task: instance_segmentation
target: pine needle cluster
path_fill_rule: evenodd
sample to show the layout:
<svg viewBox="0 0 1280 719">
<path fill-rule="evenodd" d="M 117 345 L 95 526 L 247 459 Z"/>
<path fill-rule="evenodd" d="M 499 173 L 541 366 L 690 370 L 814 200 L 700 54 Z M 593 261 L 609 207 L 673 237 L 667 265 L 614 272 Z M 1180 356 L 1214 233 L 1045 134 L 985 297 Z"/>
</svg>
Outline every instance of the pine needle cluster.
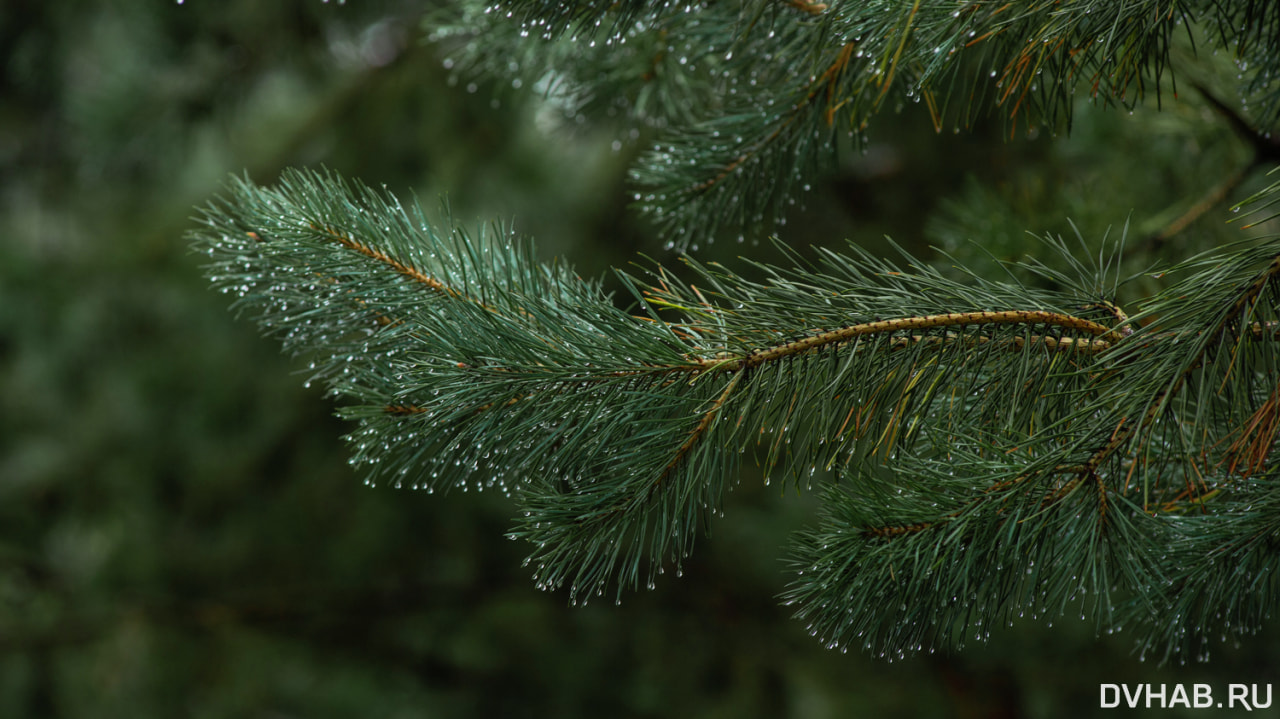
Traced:
<svg viewBox="0 0 1280 719">
<path fill-rule="evenodd" d="M 884 0 L 822 3 L 805 0 L 741 0 L 730 2 L 556 2 L 514 0 L 492 4 L 464 2 L 428 21 L 429 36 L 446 48 L 446 65 L 469 77 L 507 77 L 558 98 L 572 125 L 594 116 L 614 116 L 635 127 L 657 127 L 657 136 L 633 169 L 637 208 L 660 226 L 671 245 L 684 248 L 725 235 L 756 234 L 786 221 L 786 212 L 802 199 L 817 172 L 834 164 L 840 148 L 858 150 L 879 113 L 922 102 L 938 131 L 960 132 L 991 113 L 1002 119 L 1009 135 L 1028 130 L 1054 132 L 1068 127 L 1078 99 L 1131 109 L 1151 95 L 1158 102 L 1203 84 L 1244 98 L 1258 131 L 1270 132 L 1280 117 L 1280 6 L 1266 0 L 1035 0 L 1021 3 L 998 0 Z M 1219 50 L 1234 60 L 1235 76 L 1204 61 Z M 1175 68 L 1193 82 L 1179 86 Z"/>
</svg>

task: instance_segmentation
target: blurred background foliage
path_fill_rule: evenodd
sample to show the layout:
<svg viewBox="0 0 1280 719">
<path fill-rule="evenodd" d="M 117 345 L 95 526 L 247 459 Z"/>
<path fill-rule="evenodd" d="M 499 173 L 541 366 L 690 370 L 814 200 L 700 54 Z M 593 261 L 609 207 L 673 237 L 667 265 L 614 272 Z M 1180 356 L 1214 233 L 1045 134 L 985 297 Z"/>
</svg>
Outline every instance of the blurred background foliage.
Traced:
<svg viewBox="0 0 1280 719">
<path fill-rule="evenodd" d="M 449 77 L 438 49 L 421 43 L 423 2 L 76 0 L 10 0 L 0 12 L 0 644 L 0 717 L 618 717 L 1085 716 L 1099 713 L 1099 682 L 1271 682 L 1280 663 L 1274 628 L 1246 646 L 1220 648 L 1209 665 L 1161 667 L 1137 661 L 1123 636 L 1100 637 L 1078 620 L 1015 626 L 956 656 L 929 655 L 892 663 L 824 650 L 779 604 L 783 539 L 811 515 L 813 497 L 780 494 L 748 475 L 682 577 L 614 605 L 568 608 L 566 595 L 538 593 L 520 563 L 524 548 L 502 539 L 511 510 L 500 497 L 459 493 L 446 498 L 364 486 L 350 468 L 331 405 L 297 377 L 300 366 L 227 311 L 227 299 L 210 292 L 183 238 L 193 213 L 234 172 L 268 183 L 286 165 L 326 166 L 437 207 L 443 194 L 464 223 L 511 217 L 548 258 L 563 258 L 591 277 L 647 254 L 670 261 L 654 233 L 628 211 L 627 163 L 644 142 L 623 141 L 604 118 L 566 119 L 530 92 Z M 1190 88 L 1132 112 L 1081 107 L 1070 136 L 1005 136 L 998 121 L 960 134 L 935 133 L 922 106 L 873 121 L 868 152 L 852 154 L 814 189 L 781 238 L 796 246 L 840 244 L 846 237 L 885 252 L 884 235 L 923 255 L 936 245 L 964 260 L 1035 252 L 1028 231 L 1079 235 L 1090 248 L 1127 227 L 1133 267 L 1171 259 L 1238 235 L 1222 202 L 1168 239 L 1151 237 L 1252 161 L 1252 149 L 1210 103 Z M 768 243 L 703 247 L 700 259 L 774 256 Z M 1227 195 L 1238 200 L 1261 182 L 1254 171 Z"/>
</svg>

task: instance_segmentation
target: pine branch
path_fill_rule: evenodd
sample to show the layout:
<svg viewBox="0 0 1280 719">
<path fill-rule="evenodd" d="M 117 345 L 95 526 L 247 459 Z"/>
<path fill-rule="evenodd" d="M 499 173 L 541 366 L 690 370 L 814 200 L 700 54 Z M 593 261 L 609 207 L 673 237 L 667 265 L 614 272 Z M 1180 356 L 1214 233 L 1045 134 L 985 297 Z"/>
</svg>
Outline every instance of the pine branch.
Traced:
<svg viewBox="0 0 1280 719">
<path fill-rule="evenodd" d="M 518 23 L 488 3 L 466 0 L 446 5 L 423 20 L 428 39 L 444 56 L 444 66 L 452 72 L 451 82 L 463 82 L 472 92 L 500 77 L 510 89 L 499 86 L 491 91 L 508 95 L 530 90 L 560 112 L 564 124 L 574 129 L 588 119 L 620 121 L 629 140 L 638 139 L 641 129 L 695 123 L 696 110 L 721 107 L 716 78 L 723 72 L 718 58 L 726 41 L 732 41 L 742 20 L 736 12 L 676 12 L 679 8 L 659 8 L 642 20 L 635 17 L 642 4 L 579 7 L 564 3 L 532 8 L 530 15 L 518 8 L 509 11 L 527 19 Z M 569 17 L 554 18 L 561 10 L 602 14 L 583 17 L 569 36 L 565 36 L 576 23 Z M 550 10 L 549 17 L 538 14 Z"/>
<path fill-rule="evenodd" d="M 936 129 L 968 127 L 990 113 L 1004 118 L 1011 135 L 1025 128 L 1069 126 L 1077 97 L 1131 108 L 1151 93 L 1160 100 L 1166 86 L 1173 86 L 1170 53 L 1178 43 L 1223 47 L 1239 57 L 1243 92 L 1260 104 L 1258 128 L 1267 133 L 1274 125 L 1280 103 L 1277 33 L 1280 17 L 1273 5 L 1253 0 L 1099 2 L 1095 0 L 957 3 L 952 0 L 890 0 L 821 4 L 752 0 L 728 3 L 545 3 L 535 0 L 514 0 L 429 20 L 430 37 L 448 47 L 447 64 L 468 75 L 509 77 L 513 84 L 535 86 L 558 101 L 576 124 L 590 115 L 621 116 L 634 126 L 658 127 L 660 134 L 633 168 L 637 204 L 673 245 L 682 249 L 717 236 L 755 234 L 780 223 L 832 162 L 844 135 L 857 147 L 880 112 L 923 101 Z"/>
<path fill-rule="evenodd" d="M 574 601 L 653 582 L 666 565 L 679 569 L 710 517 L 721 512 L 741 458 L 752 456 L 807 487 L 818 468 L 834 471 L 842 482 L 824 488 L 821 522 L 796 541 L 797 579 L 786 596 L 813 631 L 835 646 L 861 645 L 892 655 L 927 646 L 951 646 L 1025 614 L 1050 617 L 1081 601 L 1102 628 L 1137 624 L 1150 645 L 1182 653 L 1197 636 L 1167 624 L 1169 611 L 1203 620 L 1219 604 L 1230 621 L 1256 627 L 1275 595 L 1213 586 L 1214 605 L 1185 599 L 1235 575 L 1204 560 L 1227 551 L 1252 571 L 1273 572 L 1275 526 L 1240 507 L 1279 500 L 1270 458 L 1275 446 L 1280 346 L 1280 240 L 1225 247 L 1163 271 L 1182 278 L 1129 313 L 1115 304 L 1114 260 L 1023 262 L 1002 282 L 950 275 L 905 256 L 901 265 L 852 249 L 788 268 L 754 264 L 759 281 L 725 267 L 686 261 L 694 282 L 658 266 L 641 276 L 619 275 L 636 304 L 628 311 L 565 267 L 538 263 L 531 245 L 496 234 L 436 228 L 393 198 L 325 173 L 295 172 L 273 190 L 238 179 L 206 212 L 194 242 L 213 258 L 209 276 L 291 349 L 312 356 L 315 376 L 348 402 L 340 414 L 356 421 L 353 459 L 376 480 L 436 490 L 495 487 L 516 499 L 521 515 L 510 536 L 531 542 L 530 564 L 540 587 L 567 587 Z M 1276 196 L 1272 187 L 1254 200 L 1262 208 Z M 1059 289 L 1015 279 L 1030 274 Z"/>
<path fill-rule="evenodd" d="M 1266 0 L 1211 0 L 1209 15 L 1222 47 L 1231 48 L 1240 70 L 1241 94 L 1256 105 L 1256 125 L 1265 132 L 1271 132 L 1280 120 L 1280 87 L 1275 80 L 1280 74 L 1280 6 Z"/>
<path fill-rule="evenodd" d="M 798 47 L 829 37 L 852 38 L 843 45 L 826 47 L 819 72 L 810 75 L 804 96 L 786 116 L 767 110 L 763 95 L 723 122 L 706 123 L 722 136 L 753 137 L 747 151 L 724 163 L 710 180 L 680 179 L 671 173 L 703 166 L 707 144 L 697 131 L 642 161 L 636 177 L 640 183 L 661 185 L 659 191 L 646 197 L 646 207 L 661 219 L 675 208 L 690 207 L 662 225 L 668 231 L 681 224 L 703 237 L 716 229 L 692 218 L 725 217 L 740 197 L 742 206 L 766 209 L 781 218 L 804 182 L 820 168 L 840 129 L 852 132 L 855 142 L 886 102 L 925 101 L 936 129 L 970 124 L 997 105 L 1012 127 L 1068 121 L 1077 84 L 1086 78 L 1090 95 L 1105 102 L 1136 102 L 1143 94 L 1147 72 L 1159 77 L 1167 60 L 1169 36 L 1179 15 L 1157 13 L 1150 4 L 1040 3 L 1011 10 L 1010 4 L 971 4 L 957 10 L 954 3 L 900 3 L 838 5 L 825 26 L 791 40 Z M 769 219 L 757 209 L 755 216 L 740 218 L 738 224 L 759 227 Z M 732 171 L 739 181 L 725 183 Z"/>
<path fill-rule="evenodd" d="M 1103 355 L 1125 392 L 1105 392 L 1060 425 L 1064 430 L 1109 409 L 1113 419 L 1093 422 L 1078 440 L 1046 430 L 1004 453 L 972 452 L 957 464 L 982 469 L 994 482 L 977 493 L 967 485 L 958 493 L 941 491 L 956 481 L 927 462 L 907 458 L 905 471 L 927 474 L 921 490 L 933 512 L 905 503 L 893 521 L 879 516 L 884 506 L 850 494 L 830 494 L 824 526 L 803 538 L 796 561 L 803 572 L 787 597 L 814 632 L 836 644 L 858 643 L 885 654 L 920 645 L 957 645 L 960 637 L 986 634 L 994 617 L 1010 624 L 1018 617 L 1060 613 L 1075 595 L 1095 597 L 1088 607 L 1101 626 L 1131 624 L 1151 628 L 1144 643 L 1185 659 L 1214 627 L 1256 627 L 1275 598 L 1274 586 L 1250 582 L 1237 592 L 1220 583 L 1225 575 L 1264 576 L 1268 571 L 1254 554 L 1223 572 L 1221 547 L 1254 546 L 1275 530 L 1235 524 L 1233 504 L 1275 494 L 1273 475 L 1252 479 L 1242 497 L 1231 450 L 1214 459 L 1214 431 L 1241 437 L 1271 412 L 1276 361 L 1269 330 L 1277 306 L 1276 279 L 1280 263 L 1274 244 L 1240 252 L 1224 262 L 1220 254 L 1183 265 L 1202 271 L 1154 300 L 1145 316 L 1162 316 Z M 1191 547 L 1172 560 L 1151 550 L 1172 545 Z M 1183 515 L 1189 499 L 1204 515 L 1189 526 Z M 1143 474 L 1143 485 L 1132 492 L 1128 479 L 1136 469 Z M 1071 587 L 1053 587 L 1065 573 L 1080 580 Z M 1115 618 L 1112 594 L 1128 596 Z M 872 606 L 889 610 L 846 612 L 849 607 Z M 1264 295 L 1268 320 L 1256 322 Z M 1214 586 L 1212 597 L 1200 602 L 1206 585 Z M 1179 345 L 1174 361 L 1159 361 Z M 1227 507 L 1209 512 L 1208 500 Z M 1203 301 L 1223 309 L 1205 312 Z M 1264 454 L 1274 451 L 1273 434 Z M 1211 274 L 1221 281 L 1204 285 Z"/>
</svg>

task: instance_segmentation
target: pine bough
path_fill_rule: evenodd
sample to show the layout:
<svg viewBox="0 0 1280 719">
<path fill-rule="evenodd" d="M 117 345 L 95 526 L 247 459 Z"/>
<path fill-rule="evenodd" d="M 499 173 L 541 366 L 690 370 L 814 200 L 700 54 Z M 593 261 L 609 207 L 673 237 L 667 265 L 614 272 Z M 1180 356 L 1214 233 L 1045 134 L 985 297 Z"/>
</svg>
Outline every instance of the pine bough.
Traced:
<svg viewBox="0 0 1280 719">
<path fill-rule="evenodd" d="M 744 455 L 821 493 L 821 517 L 794 539 L 786 603 L 826 644 L 896 656 L 920 649 L 951 648 L 1019 617 L 1091 616 L 1100 630 L 1136 631 L 1142 651 L 1183 660 L 1206 653 L 1208 638 L 1253 632 L 1276 604 L 1280 540 L 1280 481 L 1272 463 L 1280 417 L 1280 239 L 1254 240 L 1194 258 L 1163 271 L 1174 283 L 1134 308 L 1116 306 L 1117 261 L 1078 262 L 1054 239 L 1055 263 L 1023 262 L 1004 283 L 938 269 L 906 258 L 896 265 L 852 248 L 788 267 L 752 265 L 756 281 L 719 264 L 618 275 L 632 296 L 627 311 L 564 265 L 538 263 L 531 245 L 496 226 L 470 234 L 447 221 L 434 225 L 390 196 L 325 173 L 291 171 L 273 188 L 239 180 L 205 211 L 194 241 L 211 259 L 209 278 L 290 350 L 309 359 L 312 378 L 346 401 L 339 413 L 354 422 L 353 459 L 372 481 L 435 491 L 461 487 L 500 489 L 520 508 L 511 536 L 528 541 L 534 580 L 545 589 L 565 588 L 575 601 L 651 583 L 664 566 L 678 569 L 707 521 L 721 511 Z"/>
</svg>

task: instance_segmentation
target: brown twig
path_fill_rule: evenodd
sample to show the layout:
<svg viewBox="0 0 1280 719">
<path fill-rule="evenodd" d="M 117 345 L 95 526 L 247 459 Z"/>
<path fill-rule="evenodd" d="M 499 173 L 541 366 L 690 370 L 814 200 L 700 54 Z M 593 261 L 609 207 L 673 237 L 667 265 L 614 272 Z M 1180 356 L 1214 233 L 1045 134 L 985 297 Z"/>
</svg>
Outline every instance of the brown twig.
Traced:
<svg viewBox="0 0 1280 719">
<path fill-rule="evenodd" d="M 351 236 L 333 227 L 326 225 L 322 226 L 311 224 L 313 230 L 324 233 L 340 244 L 358 253 L 388 266 L 398 273 L 434 291 L 453 297 L 461 297 L 460 293 L 436 279 L 429 276 L 417 269 L 365 244 Z"/>
<path fill-rule="evenodd" d="M 650 491 L 655 491 L 679 465 L 708 429 L 741 380 L 743 373 L 737 373 L 727 384 L 725 388 L 705 413 L 698 424 L 676 452 L 671 460 L 663 469 Z"/>
<path fill-rule="evenodd" d="M 1205 101 L 1252 150 L 1252 156 L 1249 161 L 1221 180 L 1200 199 L 1177 217 L 1147 237 L 1146 243 L 1152 251 L 1161 249 L 1167 241 L 1226 200 L 1250 175 L 1262 165 L 1271 162 L 1280 162 L 1280 138 L 1272 137 L 1260 132 L 1234 108 L 1223 101 L 1205 86 L 1193 80 L 1191 84 Z"/>
<path fill-rule="evenodd" d="M 726 362 L 717 360 L 698 360 L 706 367 L 733 371 L 754 367 L 785 357 L 802 354 L 829 345 L 841 343 L 859 336 L 888 333 L 903 330 L 924 329 L 962 325 L 970 326 L 992 324 L 1039 324 L 1083 331 L 1096 336 L 1107 335 L 1111 329 L 1091 321 L 1065 314 L 1034 310 L 1009 310 L 1005 311 L 987 311 L 919 316 L 869 322 L 811 335 L 807 337 L 753 352 L 743 358 Z"/>
<path fill-rule="evenodd" d="M 828 4 L 817 2 L 812 2 L 809 0 L 785 0 L 786 4 L 791 7 L 815 16 L 820 15 L 828 9 Z"/>
</svg>

